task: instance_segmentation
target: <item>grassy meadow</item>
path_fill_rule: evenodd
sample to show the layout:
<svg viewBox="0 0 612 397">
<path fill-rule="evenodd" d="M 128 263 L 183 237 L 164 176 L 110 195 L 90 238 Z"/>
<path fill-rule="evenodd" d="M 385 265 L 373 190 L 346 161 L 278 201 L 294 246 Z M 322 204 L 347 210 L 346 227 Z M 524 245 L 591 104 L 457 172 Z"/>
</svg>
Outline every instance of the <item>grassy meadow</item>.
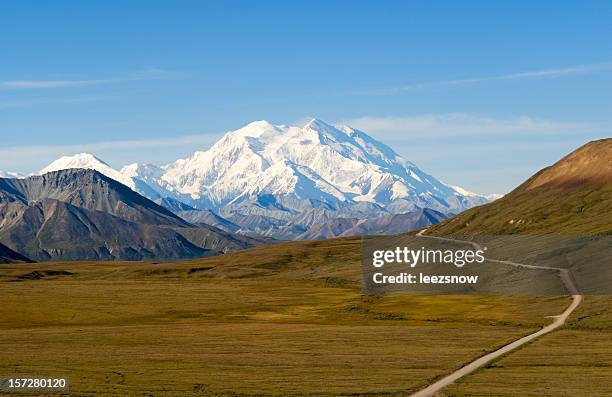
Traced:
<svg viewBox="0 0 612 397">
<path fill-rule="evenodd" d="M 320 242 L 300 242 L 257 248 L 220 257 L 178 263 L 76 262 L 0 266 L 0 375 L 69 375 L 72 395 L 104 395 L 165 396 L 188 395 L 214 396 L 263 395 L 406 395 L 481 355 L 530 332 L 549 321 L 545 316 L 560 313 L 570 300 L 566 297 L 392 296 L 362 296 L 360 288 L 360 239 L 339 239 Z M 545 337 L 540 343 L 565 344 Z M 557 337 L 586 331 L 570 329 Z"/>
<path fill-rule="evenodd" d="M 516 351 L 464 378 L 444 390 L 443 396 L 539 396 L 612 396 L 612 311 L 612 299 L 608 297 L 587 296 L 570 320 L 566 327 L 535 341 L 524 348 Z"/>
</svg>

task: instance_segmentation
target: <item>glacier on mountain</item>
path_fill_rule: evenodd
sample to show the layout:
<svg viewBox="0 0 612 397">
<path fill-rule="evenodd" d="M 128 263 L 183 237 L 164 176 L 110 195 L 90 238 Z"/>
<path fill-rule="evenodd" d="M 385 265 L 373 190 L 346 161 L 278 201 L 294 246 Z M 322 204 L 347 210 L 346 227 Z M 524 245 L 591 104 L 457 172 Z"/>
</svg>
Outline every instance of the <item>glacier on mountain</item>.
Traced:
<svg viewBox="0 0 612 397">
<path fill-rule="evenodd" d="M 39 173 L 68 168 L 90 168 L 99 171 L 151 199 L 160 202 L 183 203 L 195 210 L 212 210 L 236 224 L 251 223 L 259 232 L 268 225 L 272 229 L 281 223 L 287 227 L 293 226 L 293 221 L 312 217 L 313 211 L 324 211 L 326 220 L 332 218 L 366 217 L 383 214 L 399 214 L 429 208 L 447 215 L 458 213 L 468 208 L 489 202 L 488 198 L 445 183 L 426 173 L 382 143 L 363 132 L 347 126 L 336 127 L 314 118 L 303 127 L 274 125 L 266 121 L 257 121 L 227 133 L 208 150 L 196 152 L 191 156 L 161 167 L 150 164 L 130 164 L 117 171 L 93 155 L 85 153 L 58 159 Z M 312 226 L 312 219 L 305 221 Z"/>
<path fill-rule="evenodd" d="M 289 196 L 299 200 L 309 200 L 324 203 L 336 207 L 352 203 L 364 202 L 375 203 L 385 208 L 394 205 L 401 211 L 411 204 L 420 208 L 428 207 L 445 213 L 457 213 L 475 205 L 489 201 L 484 197 L 444 183 L 420 170 L 416 165 L 404 159 L 387 146 L 364 133 L 346 126 L 337 128 L 318 120 L 314 119 L 301 128 L 281 125 L 273 125 L 265 121 L 254 122 L 238 130 L 228 133 L 209 149 L 163 167 L 164 173 L 156 182 L 171 192 L 189 196 L 189 204 L 199 208 L 217 208 L 238 203 L 260 195 Z"/>
</svg>

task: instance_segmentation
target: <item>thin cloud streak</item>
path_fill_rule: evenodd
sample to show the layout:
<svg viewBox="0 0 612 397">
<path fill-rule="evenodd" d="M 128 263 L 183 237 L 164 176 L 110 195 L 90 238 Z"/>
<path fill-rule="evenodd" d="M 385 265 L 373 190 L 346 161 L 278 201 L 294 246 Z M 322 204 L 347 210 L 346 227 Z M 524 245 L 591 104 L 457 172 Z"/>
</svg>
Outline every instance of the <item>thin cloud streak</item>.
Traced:
<svg viewBox="0 0 612 397">
<path fill-rule="evenodd" d="M 364 131 L 382 140 L 391 139 L 396 140 L 400 137 L 411 139 L 418 137 L 453 137 L 487 135 L 503 135 L 527 133 L 532 134 L 556 134 L 569 132 L 598 130 L 602 127 L 595 124 L 575 122 L 567 122 L 522 116 L 510 118 L 497 118 L 466 113 L 447 113 L 443 114 L 431 114 L 408 116 L 367 116 L 341 121 L 337 124 L 345 124 Z"/>
<path fill-rule="evenodd" d="M 84 152 L 93 153 L 109 163 L 120 168 L 127 163 L 118 163 L 118 158 L 129 158 L 131 162 L 146 160 L 145 162 L 153 162 L 161 154 L 166 155 L 174 150 L 191 154 L 196 150 L 206 150 L 224 134 L 200 134 L 198 135 L 188 135 L 171 138 L 107 141 L 78 144 L 56 145 L 31 145 L 0 147 L 0 170 L 15 170 L 23 174 L 37 171 L 61 156 L 72 155 Z M 175 161 L 177 158 L 166 158 L 165 160 Z"/>
<path fill-rule="evenodd" d="M 204 134 L 200 135 L 188 135 L 174 138 L 131 140 L 109 141 L 102 142 L 66 145 L 35 145 L 4 147 L 0 149 L 0 157 L 15 155 L 19 156 L 28 155 L 37 155 L 51 152 L 62 153 L 69 155 L 81 152 L 90 152 L 110 150 L 123 150 L 149 148 L 180 146 L 205 145 L 210 145 L 220 138 L 223 134 Z"/>
<path fill-rule="evenodd" d="M 106 79 L 60 80 L 20 80 L 4 81 L 0 82 L 0 90 L 17 90 L 40 89 L 53 89 L 100 85 L 126 83 L 126 82 L 150 80 L 158 80 L 176 77 L 177 73 L 155 69 L 130 74 L 123 77 L 110 78 Z"/>
<path fill-rule="evenodd" d="M 93 85 L 106 84 L 119 82 L 121 80 L 113 79 L 102 79 L 98 80 L 51 80 L 45 81 L 41 80 L 37 81 L 31 80 L 25 80 L 5 81 L 0 83 L 0 87 L 4 89 L 41 89 L 64 88 Z"/>
<path fill-rule="evenodd" d="M 567 76 L 588 74 L 600 71 L 612 70 L 612 61 L 606 63 L 602 63 L 583 65 L 579 65 L 570 67 L 540 70 L 492 76 L 477 77 L 460 79 L 445 80 L 411 84 L 390 88 L 349 92 L 348 94 L 357 95 L 385 95 L 415 90 L 440 87 L 469 85 L 489 82 L 549 78 L 557 78 Z"/>
<path fill-rule="evenodd" d="M 27 107 L 38 105 L 52 104 L 71 103 L 79 103 L 84 102 L 99 101 L 105 99 L 102 97 L 97 97 L 90 96 L 86 97 L 64 98 L 57 98 L 34 100 L 27 100 L 7 102 L 0 102 L 0 110 Z"/>
</svg>

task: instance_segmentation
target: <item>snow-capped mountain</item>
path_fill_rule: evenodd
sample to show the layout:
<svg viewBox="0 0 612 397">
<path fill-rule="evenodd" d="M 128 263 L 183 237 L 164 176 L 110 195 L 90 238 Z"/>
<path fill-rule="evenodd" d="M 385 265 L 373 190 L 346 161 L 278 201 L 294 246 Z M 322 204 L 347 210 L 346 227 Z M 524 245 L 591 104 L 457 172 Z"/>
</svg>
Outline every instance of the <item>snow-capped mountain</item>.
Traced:
<svg viewBox="0 0 612 397">
<path fill-rule="evenodd" d="M 82 153 L 71 156 L 64 156 L 54 161 L 46 167 L 39 171 L 40 175 L 55 171 L 67 169 L 93 169 L 131 188 L 131 189 L 136 190 L 136 186 L 132 178 L 126 177 L 121 173 L 111 167 L 106 163 L 92 154 L 86 153 Z"/>
<path fill-rule="evenodd" d="M 160 167 L 150 164 L 131 164 L 124 167 L 119 171 L 111 167 L 105 162 L 92 154 L 86 153 L 82 153 L 71 156 L 64 156 L 56 160 L 38 172 L 40 175 L 59 170 L 80 168 L 83 169 L 93 169 L 127 186 L 141 194 L 153 200 L 157 200 L 172 195 L 157 185 L 155 181 L 163 175 L 163 171 Z"/>
<path fill-rule="evenodd" d="M 290 228 L 292 236 L 300 235 L 314 223 L 311 215 L 323 211 L 326 215 L 322 221 L 335 218 L 374 217 L 383 214 L 401 214 L 429 207 L 444 214 L 453 214 L 490 201 L 487 197 L 444 183 L 419 169 L 416 165 L 400 156 L 387 146 L 362 132 L 346 126 L 335 127 L 314 118 L 303 127 L 274 125 L 266 121 L 258 121 L 226 134 L 208 150 L 195 152 L 192 156 L 161 167 L 149 164 L 131 164 L 118 171 L 91 154 L 61 157 L 39 173 L 68 168 L 89 168 L 94 169 L 161 203 L 184 203 L 196 209 L 211 210 L 239 226 L 248 225 L 241 232 L 247 233 L 254 230 L 264 235 L 285 228 Z"/>
<path fill-rule="evenodd" d="M 254 122 L 238 130 L 228 133 L 206 152 L 197 152 L 192 156 L 163 167 L 164 173 L 160 183 L 168 190 L 189 196 L 193 205 L 200 208 L 214 208 L 235 204 L 260 195 L 289 196 L 298 200 L 310 200 L 325 203 L 335 207 L 349 203 L 368 202 L 377 204 L 383 207 L 427 207 L 447 213 L 455 213 L 488 201 L 485 197 L 477 195 L 439 181 L 400 156 L 387 146 L 373 139 L 363 132 L 347 127 L 337 128 L 315 119 L 301 128 L 281 125 L 273 125 L 265 121 Z"/>
<path fill-rule="evenodd" d="M 122 168 L 119 172 L 125 180 L 130 180 L 134 185 L 133 189 L 145 196 L 155 201 L 161 200 L 166 198 L 170 198 L 174 199 L 174 194 L 168 191 L 162 186 L 159 184 L 164 173 L 163 169 L 153 164 L 145 164 L 133 163 Z"/>
</svg>

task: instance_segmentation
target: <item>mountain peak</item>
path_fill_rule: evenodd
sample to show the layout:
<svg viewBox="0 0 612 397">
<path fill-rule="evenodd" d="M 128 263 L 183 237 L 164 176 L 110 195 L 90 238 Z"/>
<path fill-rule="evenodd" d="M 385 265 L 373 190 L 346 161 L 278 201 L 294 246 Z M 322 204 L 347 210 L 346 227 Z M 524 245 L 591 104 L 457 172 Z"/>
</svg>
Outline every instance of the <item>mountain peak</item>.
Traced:
<svg viewBox="0 0 612 397">
<path fill-rule="evenodd" d="M 482 196 L 465 192 L 450 186 L 425 173 L 381 142 L 358 130 L 348 127 L 336 127 L 314 117 L 302 127 L 273 124 L 265 120 L 254 121 L 237 130 L 228 132 L 207 151 L 197 152 L 189 157 L 161 167 L 143 164 L 131 164 L 117 171 L 92 154 L 84 153 L 58 159 L 40 172 L 70 168 L 94 169 L 154 200 L 171 197 L 199 209 L 216 209 L 251 202 L 261 195 L 273 196 L 298 212 L 314 206 L 337 209 L 366 202 L 397 213 L 418 207 L 429 207 L 446 213 L 458 211 L 488 201 Z"/>
<path fill-rule="evenodd" d="M 612 138 L 592 141 L 582 146 L 566 156 L 553 165 L 541 171 L 524 184 L 521 188 L 529 190 L 542 186 L 563 187 L 571 187 L 586 184 L 591 184 L 602 185 L 612 182 Z"/>
<path fill-rule="evenodd" d="M 164 208 L 116 181 L 92 169 L 72 168 L 29 177 L 21 180 L 3 180 L 0 184 L 0 213 L 12 215 L 0 222 L 0 233 L 15 251 L 20 252 L 35 260 L 141 260 L 154 257 L 166 259 L 193 258 L 233 249 L 250 246 L 249 240 L 236 237 L 204 225 L 196 227 Z M 0 243 L 0 262 L 28 261 L 27 258 L 19 258 Z"/>
<path fill-rule="evenodd" d="M 273 128 L 276 126 L 271 123 L 271 122 L 261 119 L 263 120 L 257 120 L 247 124 L 244 128 Z"/>
<path fill-rule="evenodd" d="M 301 136 L 313 131 L 319 133 L 330 134 L 334 135 L 342 131 L 320 119 L 312 118 L 302 127 L 296 127 L 284 125 L 276 125 L 266 120 L 260 120 L 252 122 L 235 131 L 228 132 L 227 137 L 243 137 L 262 138 L 264 141 L 276 137 L 286 135 L 297 135 Z"/>
<path fill-rule="evenodd" d="M 320 119 L 316 118 L 312 118 L 304 125 L 303 129 L 313 129 L 315 130 L 335 128 L 331 125 Z"/>
<path fill-rule="evenodd" d="M 233 136 L 250 137 L 259 137 L 267 133 L 275 133 L 279 131 L 279 127 L 265 120 L 259 120 L 250 123 L 237 130 L 229 132 L 227 135 Z"/>
<path fill-rule="evenodd" d="M 75 160 L 84 161 L 91 161 L 101 163 L 105 165 L 109 165 L 107 163 L 98 157 L 91 153 L 84 152 L 80 153 L 79 153 L 72 156 L 65 156 L 66 158 L 70 158 Z"/>
<path fill-rule="evenodd" d="M 109 165 L 94 155 L 90 153 L 81 153 L 70 156 L 64 156 L 54 161 L 46 167 L 39 172 L 42 174 L 49 172 L 63 169 L 74 168 L 94 168 L 94 166 L 104 166 L 109 167 Z"/>
<path fill-rule="evenodd" d="M 108 164 L 96 156 L 90 153 L 80 153 L 72 156 L 64 156 L 54 161 L 46 167 L 39 171 L 39 176 L 50 172 L 68 169 L 88 169 L 95 170 L 133 189 L 136 188 L 132 179 L 123 175 L 118 171 L 109 166 Z"/>
<path fill-rule="evenodd" d="M 336 127 L 314 117 L 302 127 L 272 124 L 264 120 L 256 121 L 226 135 L 210 149 L 164 167 L 160 185 L 176 194 L 182 194 L 187 204 L 197 208 L 213 209 L 242 202 L 245 197 L 252 197 L 264 194 L 289 197 L 293 200 L 316 200 L 330 207 L 369 202 L 385 207 L 391 205 L 399 211 L 408 206 L 429 207 L 445 212 L 455 212 L 486 201 L 484 197 L 473 194 L 466 196 L 418 169 L 415 165 L 404 159 L 387 146 L 362 132 L 348 127 Z"/>
</svg>

